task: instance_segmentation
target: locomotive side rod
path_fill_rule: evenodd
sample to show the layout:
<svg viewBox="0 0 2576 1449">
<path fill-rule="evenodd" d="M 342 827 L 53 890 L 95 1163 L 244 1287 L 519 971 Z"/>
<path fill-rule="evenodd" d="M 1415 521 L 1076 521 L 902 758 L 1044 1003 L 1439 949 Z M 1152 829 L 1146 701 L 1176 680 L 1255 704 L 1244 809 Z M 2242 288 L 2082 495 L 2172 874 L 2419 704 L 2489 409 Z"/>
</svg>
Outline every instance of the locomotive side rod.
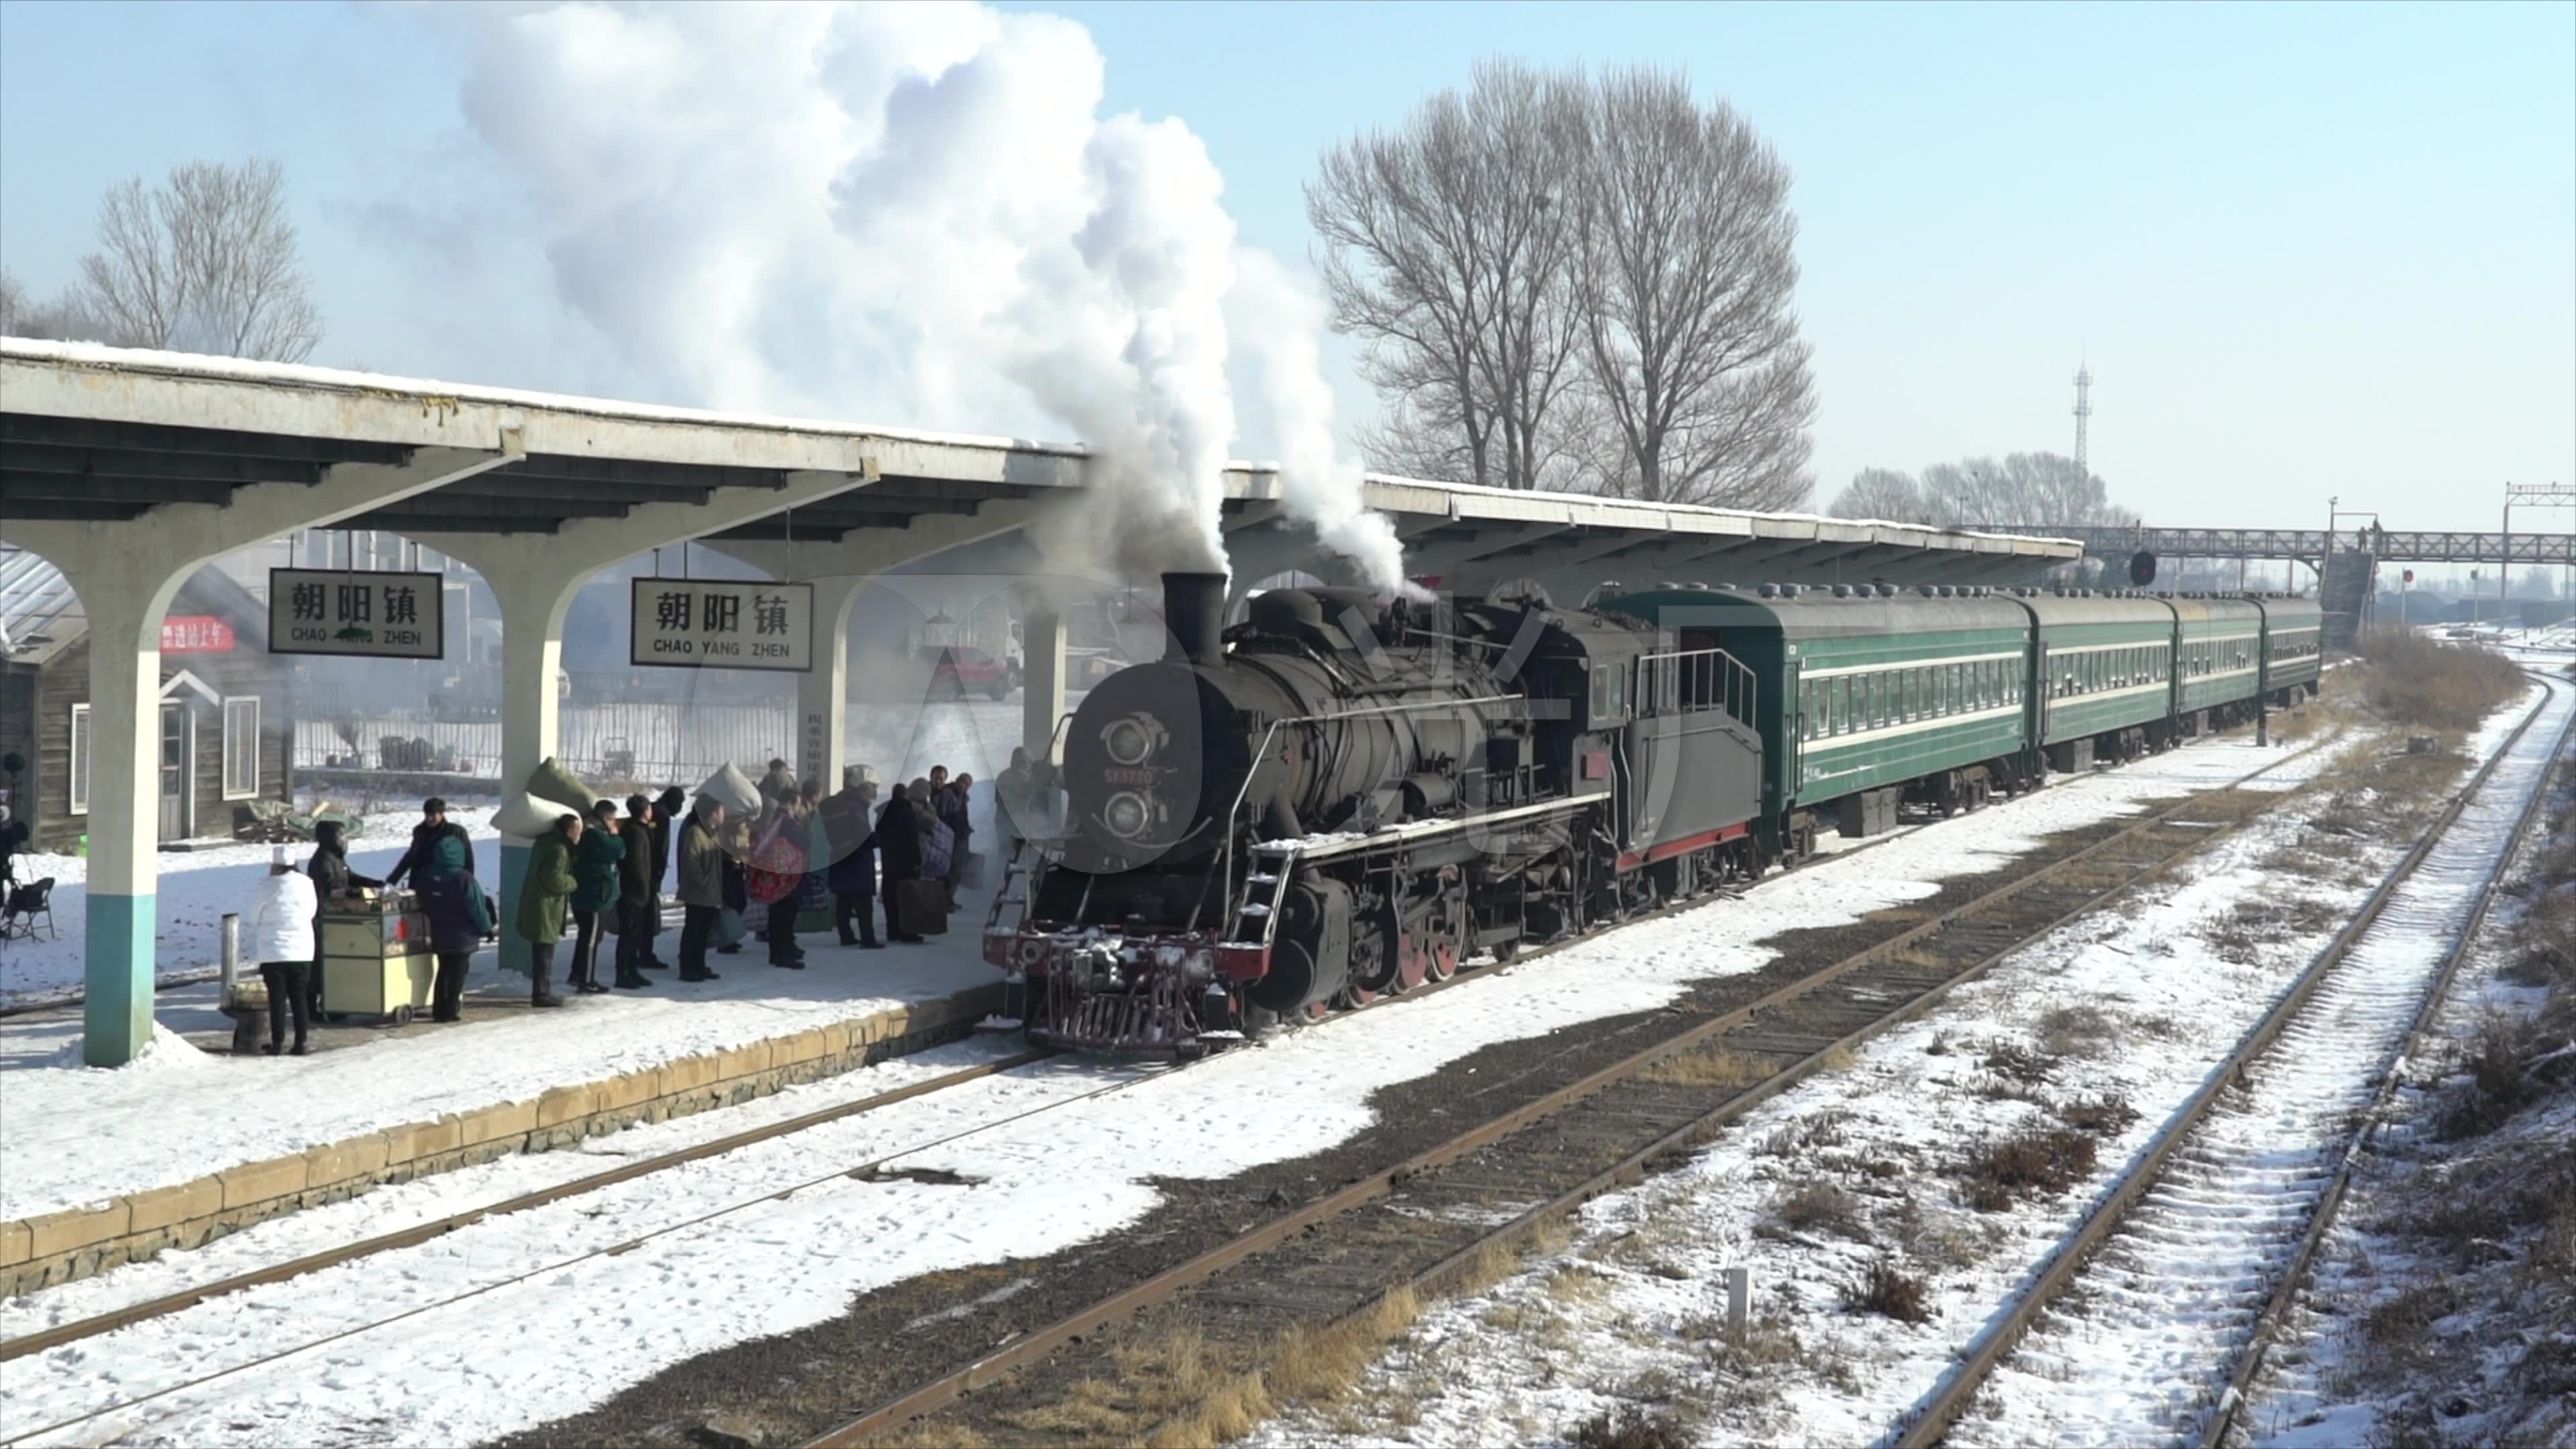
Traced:
<svg viewBox="0 0 2576 1449">
<path fill-rule="evenodd" d="M 2139 817 L 2122 829 L 1954 908 L 1651 1046 L 1383 1170 L 1378 1171 L 1009 1343 L 945 1376 L 884 1403 L 806 1442 L 801 1449 L 847 1449 L 934 1412 L 1054 1352 L 1327 1222 L 1402 1189 L 1406 1181 L 1480 1150 L 1673 1056 L 1691 1051 L 1728 1032 L 2049 882 L 2204 807 L 2204 793 Z M 2259 807 L 2220 831 L 2193 830 L 2117 882 L 1981 955 L 1965 969 L 1678 1129 L 1436 1265 L 1417 1281 L 1433 1288 L 1466 1272 L 1488 1242 L 1510 1244 L 1600 1192 L 1638 1180 L 1652 1162 L 1687 1147 L 1820 1068 L 1836 1051 L 1909 1019 L 2024 946 L 2094 911 L 2132 886 L 2240 828 L 2261 812 Z M 2209 794 L 2236 790 L 2331 743 L 2320 741 L 2232 780 Z M 2313 788 L 2312 782 L 2272 798 L 2275 804 Z M 1524 963 L 1565 947 L 1555 946 L 1521 959 Z M 1373 1293 L 1363 1313 L 1385 1295 Z"/>
</svg>

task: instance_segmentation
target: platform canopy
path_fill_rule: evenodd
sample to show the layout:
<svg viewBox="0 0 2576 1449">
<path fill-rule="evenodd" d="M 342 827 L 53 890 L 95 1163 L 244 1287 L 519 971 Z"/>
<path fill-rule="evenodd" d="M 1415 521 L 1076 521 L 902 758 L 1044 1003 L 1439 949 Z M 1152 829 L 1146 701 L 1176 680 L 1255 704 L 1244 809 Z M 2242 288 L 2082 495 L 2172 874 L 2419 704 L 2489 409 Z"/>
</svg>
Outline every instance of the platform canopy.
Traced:
<svg viewBox="0 0 2576 1449">
<path fill-rule="evenodd" d="M 1367 503 L 1390 517 L 1405 544 L 1407 573 L 1436 579 L 1443 589 L 1478 591 L 1506 580 L 1532 577 L 1569 602 L 1608 580 L 1634 587 L 1665 581 L 1753 584 L 1772 582 L 2016 583 L 2034 581 L 2049 568 L 2082 558 L 2083 545 L 2071 540 L 1553 492 L 1511 490 L 1371 474 L 1366 481 Z M 1230 477 L 1225 528 L 1241 575 L 1294 567 L 1314 554 L 1313 542 L 1284 510 L 1276 470 L 1252 469 Z"/>
</svg>

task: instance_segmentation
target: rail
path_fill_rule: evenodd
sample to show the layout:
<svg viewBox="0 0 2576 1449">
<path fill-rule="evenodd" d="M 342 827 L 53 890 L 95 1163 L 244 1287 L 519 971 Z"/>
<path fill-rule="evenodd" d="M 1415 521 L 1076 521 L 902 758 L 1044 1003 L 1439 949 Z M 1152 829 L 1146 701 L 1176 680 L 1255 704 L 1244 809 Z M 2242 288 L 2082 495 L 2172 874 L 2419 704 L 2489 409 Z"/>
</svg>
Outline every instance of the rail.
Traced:
<svg viewBox="0 0 2576 1449">
<path fill-rule="evenodd" d="M 2087 1262 L 2156 1183 L 2164 1169 L 2245 1070 L 2298 1017 L 2331 972 L 2349 955 L 2402 887 L 2444 839 L 2452 825 L 2544 711 L 2537 705 L 2439 814 L 2422 836 L 2304 970 L 2284 995 L 2207 1076 L 2203 1086 L 2174 1115 L 2134 1165 L 2109 1190 L 2009 1312 L 1972 1343 L 1960 1365 L 1914 1410 L 1912 1419 L 1894 1439 L 1895 1449 L 1932 1449 L 1965 1414 L 2038 1317 L 2070 1285 Z M 2518 840 L 2547 784 L 2545 774 L 2513 837 Z M 2513 850 L 2509 847 L 2496 868 L 2500 875 Z"/>
<path fill-rule="evenodd" d="M 1918 1014 L 2026 945 L 2094 910 L 2179 859 L 2207 847 L 2221 833 L 2200 827 L 2208 796 L 2193 796 L 2132 820 L 2110 836 L 2051 860 L 1935 918 L 1915 924 L 1840 961 L 1743 1002 L 1385 1169 L 1371 1173 L 1063 1318 L 1012 1338 L 970 1363 L 807 1440 L 804 1449 L 850 1449 L 946 1405 L 1107 1326 L 1366 1204 L 1410 1188 L 1419 1179 L 1676 1055 L 1698 1049 L 1872 965 L 1898 961 L 1912 947 L 2028 891 L 2046 903 L 2049 888 L 2162 828 L 2180 832 L 2179 842 L 2134 863 L 2108 888 L 2082 888 L 2083 901 L 2063 910 L 2044 903 L 2042 920 L 1992 948 L 1978 947 L 1972 961 L 1948 978 L 1891 1005 L 1872 987 L 1869 1023 L 1798 1060 L 1759 1084 L 1732 1093 L 1723 1103 L 1499 1227 L 1398 1287 L 1451 1286 L 1468 1275 L 1488 1245 L 1517 1243 L 1611 1186 L 1637 1181 L 1656 1164 L 1820 1069 L 1858 1041 Z M 2218 788 L 2233 790 L 2323 747 L 2319 744 L 2289 753 Z M 1694 899 L 1664 908 L 1678 911 L 1703 903 Z M 2266 805 L 2253 805 L 2244 819 L 2254 819 Z M 1380 1299 L 1373 1293 L 1361 1314 Z"/>
</svg>

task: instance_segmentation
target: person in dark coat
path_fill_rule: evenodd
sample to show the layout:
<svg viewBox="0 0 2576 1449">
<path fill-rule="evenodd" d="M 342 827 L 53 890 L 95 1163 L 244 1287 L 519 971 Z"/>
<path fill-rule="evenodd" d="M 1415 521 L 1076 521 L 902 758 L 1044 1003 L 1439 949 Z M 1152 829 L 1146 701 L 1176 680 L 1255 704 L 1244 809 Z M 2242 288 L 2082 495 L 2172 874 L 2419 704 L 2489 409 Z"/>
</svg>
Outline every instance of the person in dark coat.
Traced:
<svg viewBox="0 0 2576 1449">
<path fill-rule="evenodd" d="M 720 839 L 722 847 L 722 908 L 740 917 L 747 916 L 749 908 L 748 875 L 745 860 L 752 847 L 752 820 L 733 820 L 728 823 Z M 717 954 L 732 955 L 740 953 L 741 947 L 739 939 L 716 947 Z"/>
<path fill-rule="evenodd" d="M 827 882 L 834 899 L 834 920 L 841 944 L 881 950 L 874 923 L 876 886 L 877 838 L 873 816 L 874 790 L 852 768 L 843 789 L 823 802 L 822 814 L 829 851 Z"/>
<path fill-rule="evenodd" d="M 679 949 L 679 979 L 688 982 L 718 979 L 706 966 L 707 949 L 724 906 L 725 858 L 719 835 L 727 817 L 723 803 L 703 797 L 679 829 L 679 860 L 676 889 L 684 909 L 684 923 Z"/>
<path fill-rule="evenodd" d="M 582 994 L 603 994 L 611 988 L 596 980 L 596 957 L 606 926 L 605 915 L 616 907 L 620 894 L 619 874 L 626 847 L 618 832 L 618 814 L 614 801 L 596 800 L 579 838 L 574 861 L 575 886 L 569 904 L 577 932 L 574 955 L 569 974 L 570 983 Z"/>
<path fill-rule="evenodd" d="M 949 825 L 953 837 L 951 865 L 947 878 L 951 887 L 952 900 L 957 889 L 964 885 L 969 862 L 970 840 L 972 835 L 971 812 L 972 774 L 960 771 L 947 789 L 944 805 L 940 813 L 942 823 Z"/>
<path fill-rule="evenodd" d="M 653 835 L 654 849 L 653 872 L 651 882 L 653 935 L 658 936 L 662 918 L 664 883 L 670 874 L 679 822 L 688 810 L 688 797 L 677 785 L 667 788 L 654 802 Z M 654 954 L 640 964 L 650 969 L 669 970 L 672 964 Z"/>
<path fill-rule="evenodd" d="M 619 891 L 616 906 L 619 922 L 615 987 L 630 989 L 648 987 L 652 982 L 641 973 L 651 963 L 651 942 L 658 923 L 657 889 L 658 831 L 653 820 L 653 803 L 640 792 L 626 800 L 627 815 L 619 830 L 628 848 L 619 864 Z"/>
<path fill-rule="evenodd" d="M 328 910 L 332 901 L 353 889 L 382 886 L 382 881 L 354 872 L 347 863 L 342 823 L 325 819 L 315 825 L 316 848 L 307 868 L 321 909 Z M 322 989 L 323 966 L 319 950 L 322 928 L 318 913 L 315 922 L 316 955 L 307 979 L 308 1017 L 319 1021 L 323 1012 Z"/>
<path fill-rule="evenodd" d="M 446 817 L 446 805 L 442 798 L 431 797 L 424 801 L 422 822 L 414 827 L 411 845 L 382 883 L 388 886 L 396 886 L 407 876 L 427 862 L 436 841 L 445 838 L 455 839 L 465 847 L 465 870 L 469 875 L 474 873 L 474 856 L 470 836 L 462 825 L 449 821 Z"/>
<path fill-rule="evenodd" d="M 921 828 L 905 784 L 897 783 L 891 787 L 888 803 L 878 815 L 875 828 L 881 877 L 880 893 L 884 904 L 888 940 L 898 943 L 919 944 L 925 939 L 918 934 L 904 931 L 899 905 L 900 885 L 919 878 L 921 867 Z"/>
<path fill-rule="evenodd" d="M 567 906 L 577 886 L 573 863 L 582 832 L 580 816 L 568 813 L 558 818 L 550 831 L 534 840 L 513 909 L 519 934 L 528 943 L 532 1004 L 538 1007 L 560 1007 L 564 1002 L 551 991 L 550 975 L 555 949 L 563 937 Z"/>
<path fill-rule="evenodd" d="M 429 923 L 437 966 L 433 994 L 433 1021 L 454 1022 L 461 1020 L 461 998 L 472 954 L 496 924 L 494 909 L 474 878 L 464 870 L 469 858 L 463 844 L 445 837 L 434 844 L 430 861 L 414 873 L 414 888 Z"/>
</svg>

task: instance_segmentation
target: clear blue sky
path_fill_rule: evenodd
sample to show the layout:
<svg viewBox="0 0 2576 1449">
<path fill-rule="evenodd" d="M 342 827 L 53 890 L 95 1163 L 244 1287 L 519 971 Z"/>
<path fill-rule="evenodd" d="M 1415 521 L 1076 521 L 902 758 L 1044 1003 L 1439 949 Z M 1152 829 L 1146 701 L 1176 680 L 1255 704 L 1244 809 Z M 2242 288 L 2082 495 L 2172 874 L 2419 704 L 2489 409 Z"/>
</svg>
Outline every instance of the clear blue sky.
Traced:
<svg viewBox="0 0 2576 1449">
<path fill-rule="evenodd" d="M 1802 228 L 1800 310 L 1815 348 L 1819 501 L 1860 469 L 2070 444 L 2071 372 L 2087 356 L 2096 375 L 2092 460 L 2118 496 L 2160 523 L 2314 524 L 2331 492 L 2403 526 L 2493 527 L 2502 480 L 2576 482 L 2576 4 L 2482 6 L 1840 6 L 1046 5 L 1089 25 L 1110 62 L 1110 107 L 1182 118 L 1208 142 L 1246 236 L 1294 259 L 1308 249 L 1299 190 L 1320 147 L 1402 114 L 1488 53 L 1555 62 L 1673 62 L 1749 116 L 1791 164 Z M 9 3 L 0 6 L 0 261 L 41 295 L 69 280 L 103 185 L 191 158 L 271 154 L 285 161 L 330 332 L 315 360 L 502 383 L 584 389 L 599 375 L 575 350 L 530 345 L 549 295 L 472 294 L 425 282 L 404 221 L 422 196 L 456 197 L 484 184 L 456 96 L 468 60 L 459 35 L 409 7 Z M 1335 349 L 1345 400 L 1367 401 Z"/>
</svg>

